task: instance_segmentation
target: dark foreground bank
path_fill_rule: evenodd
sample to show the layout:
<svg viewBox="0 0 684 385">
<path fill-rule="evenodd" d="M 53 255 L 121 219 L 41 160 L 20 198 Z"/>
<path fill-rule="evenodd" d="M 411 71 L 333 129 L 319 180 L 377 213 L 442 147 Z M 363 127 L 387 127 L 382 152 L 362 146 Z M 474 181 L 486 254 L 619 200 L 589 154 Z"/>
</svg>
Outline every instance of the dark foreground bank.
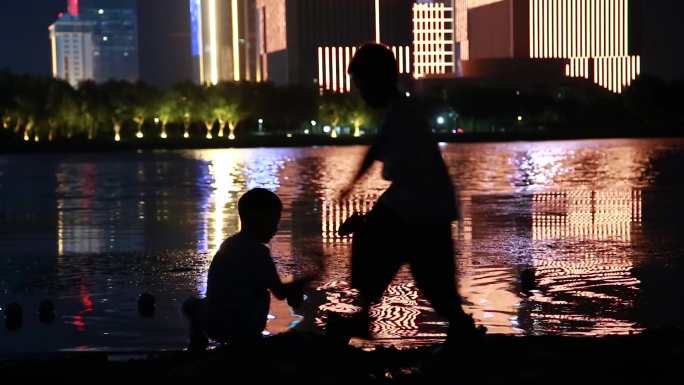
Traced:
<svg viewBox="0 0 684 385">
<path fill-rule="evenodd" d="M 63 353 L 6 358 L 0 361 L 0 372 L 3 378 L 42 376 L 88 381 L 117 378 L 166 378 L 190 376 L 213 377 L 229 383 L 261 383 L 265 381 L 301 384 L 404 384 L 447 383 L 502 384 L 522 383 L 530 384 L 575 383 L 680 383 L 684 376 L 684 335 L 681 330 L 659 330 L 631 336 L 592 338 L 487 336 L 480 344 L 448 352 L 435 347 L 425 347 L 401 351 L 391 348 L 378 348 L 371 351 L 336 345 L 322 337 L 297 334 L 275 336 L 267 346 L 256 351 L 217 349 L 203 353 L 169 352 L 143 354 Z"/>
</svg>

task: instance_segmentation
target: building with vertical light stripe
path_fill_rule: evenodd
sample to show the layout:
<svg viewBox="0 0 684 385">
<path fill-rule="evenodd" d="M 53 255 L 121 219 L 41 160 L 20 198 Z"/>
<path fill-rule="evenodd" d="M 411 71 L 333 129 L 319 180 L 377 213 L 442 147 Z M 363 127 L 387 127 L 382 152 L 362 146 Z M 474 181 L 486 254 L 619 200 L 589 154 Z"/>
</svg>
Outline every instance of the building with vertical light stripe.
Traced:
<svg viewBox="0 0 684 385">
<path fill-rule="evenodd" d="M 339 92 L 349 91 L 350 83 L 347 68 L 356 49 L 365 42 L 376 41 L 389 46 L 397 57 L 400 71 L 406 75 L 411 74 L 411 8 L 414 0 L 256 0 L 257 26 L 257 48 L 262 79 L 279 84 L 319 85 L 322 89 Z"/>
<path fill-rule="evenodd" d="M 509 59 L 530 59 L 535 63 L 564 61 L 564 75 L 573 78 L 585 78 L 613 92 L 619 93 L 641 74 L 641 59 L 632 43 L 635 12 L 632 11 L 634 1 L 623 0 L 454 0 L 455 40 L 458 56 L 463 64 L 463 76 L 468 77 L 469 73 L 488 65 L 494 60 Z"/>
<path fill-rule="evenodd" d="M 415 78 L 453 73 L 455 69 L 455 33 L 453 7 L 440 2 L 416 2 L 413 6 L 413 18 L 412 22 L 413 40 L 413 74 Z"/>
<path fill-rule="evenodd" d="M 189 4 L 190 8 L 192 51 L 200 84 L 216 84 L 222 81 L 260 81 L 260 75 L 258 71 L 256 39 L 256 4 L 254 0 L 190 0 Z"/>
</svg>

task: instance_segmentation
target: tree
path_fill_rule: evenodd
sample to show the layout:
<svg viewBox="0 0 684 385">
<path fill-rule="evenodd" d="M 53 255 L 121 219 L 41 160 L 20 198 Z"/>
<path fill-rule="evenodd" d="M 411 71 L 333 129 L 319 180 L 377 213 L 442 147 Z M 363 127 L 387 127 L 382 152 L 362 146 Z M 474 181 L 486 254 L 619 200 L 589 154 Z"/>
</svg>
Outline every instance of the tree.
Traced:
<svg viewBox="0 0 684 385">
<path fill-rule="evenodd" d="M 8 71 L 0 71 L 0 124 L 3 129 L 9 129 L 13 119 L 13 115 L 16 109 L 16 104 L 13 96 L 15 93 L 15 79 Z"/>
<path fill-rule="evenodd" d="M 214 87 L 216 94 L 216 103 L 213 108 L 213 114 L 215 118 L 219 123 L 219 131 L 218 136 L 223 138 L 225 125 L 228 124 L 229 133 L 228 138 L 232 140 L 236 139 L 235 132 L 236 127 L 247 114 L 247 110 L 244 104 L 244 96 L 246 89 L 244 84 L 227 83 L 223 82 Z"/>
<path fill-rule="evenodd" d="M 129 82 L 115 80 L 104 83 L 101 88 L 104 98 L 103 98 L 107 112 L 111 120 L 114 136 L 114 141 L 117 142 L 121 140 L 121 130 L 126 121 L 132 118 L 133 112 L 133 107 L 131 102 L 132 87 Z"/>
<path fill-rule="evenodd" d="M 70 138 L 73 136 L 73 131 L 78 125 L 79 115 L 79 111 L 76 99 L 76 93 L 69 83 L 61 80 L 52 80 L 47 93 L 47 125 L 49 129 L 47 136 L 50 142 L 59 136 Z"/>
<path fill-rule="evenodd" d="M 189 82 L 179 84 L 174 87 L 174 91 L 178 93 L 179 97 L 179 101 L 178 106 L 179 116 L 184 128 L 184 138 L 190 138 L 190 127 L 193 120 L 201 115 L 201 110 L 202 106 L 201 103 L 203 88 L 194 84 Z"/>
<path fill-rule="evenodd" d="M 161 126 L 160 137 L 165 140 L 168 137 L 167 128 L 168 123 L 181 117 L 179 102 L 181 98 L 180 94 L 174 89 L 170 89 L 162 92 L 161 96 L 156 105 L 156 113 L 159 119 Z"/>
<path fill-rule="evenodd" d="M 80 119 L 78 123 L 82 131 L 86 133 L 88 139 L 93 140 L 97 135 L 100 128 L 110 120 L 106 106 L 106 99 L 100 87 L 93 80 L 87 80 L 79 84 L 77 95 L 77 102 Z"/>
<path fill-rule="evenodd" d="M 141 82 L 137 82 L 131 89 L 132 97 L 132 118 L 135 123 L 137 128 L 136 137 L 140 139 L 144 138 L 143 128 L 145 121 L 156 112 L 155 101 L 159 99 L 159 94 L 157 90 Z"/>
<path fill-rule="evenodd" d="M 23 126 L 23 140 L 30 141 L 32 135 L 34 141 L 39 141 L 40 135 L 47 123 L 48 114 L 47 109 L 48 102 L 46 89 L 48 89 L 50 80 L 45 78 L 24 76 L 19 81 L 17 93 L 15 97 L 16 107 L 17 123 L 15 127 L 15 132 L 19 132 Z"/>
<path fill-rule="evenodd" d="M 372 120 L 373 114 L 361 98 L 357 94 L 352 94 L 347 98 L 348 108 L 343 109 L 348 113 L 347 119 L 354 129 L 353 134 L 354 137 L 360 137 L 361 135 L 360 129 L 367 126 Z"/>
<path fill-rule="evenodd" d="M 221 104 L 221 101 L 217 91 L 216 86 L 209 86 L 203 89 L 201 96 L 201 100 L 196 109 L 197 116 L 202 122 L 206 130 L 206 139 L 213 139 L 212 129 L 216 120 L 214 109 Z"/>
<path fill-rule="evenodd" d="M 319 97 L 318 112 L 319 120 L 330 125 L 331 129 L 330 135 L 335 139 L 338 135 L 337 128 L 341 125 L 346 122 L 350 114 L 350 104 L 348 103 L 349 95 L 337 93 L 326 92 Z"/>
</svg>

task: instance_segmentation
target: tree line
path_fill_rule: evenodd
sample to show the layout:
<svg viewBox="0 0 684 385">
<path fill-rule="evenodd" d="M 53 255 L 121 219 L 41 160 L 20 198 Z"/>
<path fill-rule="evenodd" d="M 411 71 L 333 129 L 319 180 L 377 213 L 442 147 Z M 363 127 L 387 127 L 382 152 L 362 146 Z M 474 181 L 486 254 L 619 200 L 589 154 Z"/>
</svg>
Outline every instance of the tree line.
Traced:
<svg viewBox="0 0 684 385">
<path fill-rule="evenodd" d="M 75 88 L 63 80 L 27 75 L 13 75 L 7 72 L 0 72 L 0 115 L 5 136 L 16 140 L 33 141 L 51 141 L 72 139 L 118 141 L 156 138 L 160 140 L 172 138 L 183 139 L 195 138 L 236 140 L 241 135 L 285 134 L 298 132 L 334 136 L 345 134 L 359 136 L 362 131 L 373 134 L 372 114 L 355 94 L 320 93 L 315 87 L 288 86 L 280 87 L 268 83 L 226 82 L 210 86 L 202 86 L 191 83 L 182 83 L 166 89 L 160 89 L 141 82 L 111 81 L 99 84 L 91 81 L 82 82 Z"/>
</svg>

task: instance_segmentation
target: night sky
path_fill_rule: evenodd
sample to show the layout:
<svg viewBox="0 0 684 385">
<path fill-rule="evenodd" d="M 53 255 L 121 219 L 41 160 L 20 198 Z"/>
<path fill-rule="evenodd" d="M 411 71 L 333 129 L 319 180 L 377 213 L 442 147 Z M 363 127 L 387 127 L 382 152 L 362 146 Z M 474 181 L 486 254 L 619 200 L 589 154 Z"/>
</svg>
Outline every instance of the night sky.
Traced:
<svg viewBox="0 0 684 385">
<path fill-rule="evenodd" d="M 50 48 L 47 28 L 55 19 L 57 14 L 65 9 L 66 0 L 0 0 L 0 45 L 2 49 L 0 57 L 0 68 L 7 68 L 13 72 L 50 75 Z M 641 0 L 642 16 L 642 34 L 641 45 L 645 71 L 666 79 L 684 79 L 684 0 Z"/>
</svg>

